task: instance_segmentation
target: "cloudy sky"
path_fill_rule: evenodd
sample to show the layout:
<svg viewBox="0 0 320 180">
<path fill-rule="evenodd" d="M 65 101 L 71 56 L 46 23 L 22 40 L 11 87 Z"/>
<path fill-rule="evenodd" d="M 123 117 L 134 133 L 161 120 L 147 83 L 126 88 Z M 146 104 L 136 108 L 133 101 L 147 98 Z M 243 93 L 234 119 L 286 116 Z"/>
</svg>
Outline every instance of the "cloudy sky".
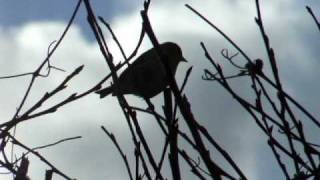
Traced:
<svg viewBox="0 0 320 180">
<path fill-rule="evenodd" d="M 180 65 L 176 76 L 179 83 L 190 66 L 194 67 L 186 89 L 186 93 L 192 105 L 193 112 L 200 123 L 206 126 L 214 138 L 230 153 L 249 179 L 284 179 L 266 143 L 266 139 L 251 118 L 218 84 L 201 80 L 203 69 L 211 67 L 198 44 L 203 41 L 217 61 L 224 62 L 220 54 L 220 49 L 227 48 L 232 52 L 236 52 L 223 38 L 184 6 L 187 3 L 197 9 L 238 43 L 252 59 L 258 58 L 265 59 L 266 56 L 258 29 L 254 21 L 255 13 L 255 5 L 253 0 L 215 0 L 200 2 L 183 0 L 173 1 L 166 0 L 151 3 L 150 15 L 151 22 L 160 41 L 171 41 L 179 43 L 188 62 Z M 100 100 L 94 93 L 82 99 L 65 106 L 55 113 L 26 122 L 18 126 L 16 136 L 23 142 L 31 147 L 47 144 L 66 137 L 83 136 L 83 138 L 65 143 L 40 151 L 47 159 L 70 176 L 80 179 L 128 179 L 123 163 L 110 140 L 101 131 L 100 126 L 104 125 L 118 137 L 119 142 L 127 154 L 133 154 L 131 140 L 124 117 L 115 98 L 110 97 Z M 316 47 L 320 47 L 319 33 L 312 19 L 305 9 L 305 5 L 311 6 L 320 18 L 320 2 L 316 0 L 307 1 L 271 0 L 261 4 L 265 25 L 279 62 L 281 77 L 288 92 L 298 99 L 318 118 L 319 104 L 318 92 L 320 88 L 316 82 L 319 75 L 320 64 L 319 60 L 320 54 Z M 65 26 L 77 1 L 26 0 L 22 1 L 14 0 L 8 1 L 0 0 L 0 76 L 4 76 L 33 71 L 45 58 L 48 45 L 59 37 Z M 66 72 L 53 71 L 48 78 L 41 78 L 35 84 L 24 109 L 29 107 L 46 92 L 52 90 L 65 77 L 77 67 L 84 64 L 86 68 L 69 85 L 68 89 L 43 106 L 47 107 L 74 92 L 82 92 L 91 87 L 100 80 L 109 72 L 95 42 L 86 20 L 86 14 L 82 6 L 74 24 L 63 42 L 51 59 L 53 65 L 66 70 Z M 144 2 L 126 0 L 118 1 L 91 0 L 97 15 L 104 17 L 112 26 L 127 54 L 132 51 L 138 39 L 141 26 L 140 12 Z M 0 115 L 2 123 L 9 120 L 15 111 L 27 87 L 30 77 L 1 80 L 1 110 Z M 160 131 L 155 129 L 156 123 L 150 116 L 139 114 L 140 123 L 154 149 L 158 149 Z M 43 178 L 46 166 L 37 159 L 31 156 L 30 177 L 35 180 Z M 123 60 L 109 33 L 105 31 L 108 43 L 116 61 Z M 246 96 L 250 90 L 247 83 L 233 82 L 234 88 Z M 127 96 L 129 102 L 140 107 L 146 106 L 139 98 Z M 162 100 L 160 95 L 152 100 L 160 111 Z M 139 53 L 151 47 L 149 40 L 145 39 Z M 187 167 L 185 179 L 192 179 Z M 11 179 L 10 176 L 2 175 L 1 179 Z M 218 161 L 224 164 L 222 159 L 217 157 Z M 18 147 L 14 152 L 19 153 Z M 54 179 L 61 179 L 56 175 Z M 227 71 L 231 71 L 226 65 Z"/>
</svg>

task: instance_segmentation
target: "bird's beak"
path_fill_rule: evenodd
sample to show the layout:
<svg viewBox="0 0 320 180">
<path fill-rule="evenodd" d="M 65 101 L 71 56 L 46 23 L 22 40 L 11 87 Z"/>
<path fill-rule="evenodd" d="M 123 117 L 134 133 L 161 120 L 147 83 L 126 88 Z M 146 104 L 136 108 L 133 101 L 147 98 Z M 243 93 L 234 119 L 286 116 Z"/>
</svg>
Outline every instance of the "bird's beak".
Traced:
<svg viewBox="0 0 320 180">
<path fill-rule="evenodd" d="M 188 62 L 183 56 L 181 60 L 183 62 Z"/>
</svg>

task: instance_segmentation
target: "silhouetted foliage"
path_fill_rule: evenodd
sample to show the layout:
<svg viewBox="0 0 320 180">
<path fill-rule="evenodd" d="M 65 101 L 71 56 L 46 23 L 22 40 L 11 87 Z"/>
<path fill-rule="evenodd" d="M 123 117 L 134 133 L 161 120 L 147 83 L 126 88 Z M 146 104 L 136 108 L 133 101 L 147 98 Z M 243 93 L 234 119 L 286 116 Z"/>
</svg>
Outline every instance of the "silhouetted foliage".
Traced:
<svg viewBox="0 0 320 180">
<path fill-rule="evenodd" d="M 149 6 L 151 1 L 145 1 L 141 13 L 142 22 L 141 33 L 135 50 L 128 56 L 124 53 L 123 49 L 111 27 L 102 17 L 97 17 L 91 5 L 89 0 L 79 0 L 69 22 L 59 40 L 53 43 L 49 48 L 47 56 L 34 72 L 25 73 L 11 76 L 2 77 L 2 79 L 24 76 L 32 76 L 24 96 L 13 117 L 5 123 L 0 124 L 1 156 L 0 162 L 1 168 L 6 170 L 13 174 L 15 180 L 28 180 L 28 166 L 33 163 L 28 160 L 27 156 L 35 156 L 48 166 L 44 179 L 49 180 L 56 174 L 66 179 L 73 179 L 45 158 L 36 150 L 50 147 L 65 141 L 81 138 L 80 136 L 67 138 L 39 147 L 31 148 L 16 138 L 14 132 L 15 127 L 19 124 L 50 113 L 57 113 L 58 109 L 89 94 L 97 91 L 105 81 L 111 78 L 113 82 L 118 82 L 117 70 L 124 66 L 131 67 L 131 62 L 144 38 L 148 37 L 165 68 L 169 87 L 163 92 L 164 102 L 162 108 L 163 112 L 157 112 L 154 104 L 147 99 L 140 99 L 146 101 L 148 108 L 144 109 L 130 105 L 124 96 L 119 93 L 115 94 L 127 123 L 134 146 L 134 168 L 128 161 L 127 156 L 110 130 L 103 126 L 100 127 L 117 149 L 125 165 L 129 179 L 170 179 L 179 180 L 183 178 L 181 162 L 186 164 L 197 179 L 247 179 L 246 175 L 241 169 L 241 163 L 235 162 L 225 149 L 211 136 L 205 126 L 201 125 L 194 115 L 188 99 L 188 95 L 184 93 L 184 89 L 192 70 L 190 67 L 181 86 L 177 83 L 168 63 L 168 56 L 159 45 L 157 37 L 152 28 L 148 15 Z M 259 1 L 255 0 L 257 15 L 255 21 L 262 37 L 268 59 L 252 59 L 228 36 L 199 12 L 189 5 L 185 6 L 218 32 L 239 52 L 230 56 L 228 49 L 221 50 L 222 57 L 235 69 L 234 74 L 226 75 L 222 67 L 209 52 L 204 43 L 199 43 L 204 52 L 204 56 L 212 65 L 212 69 L 208 68 L 204 70 L 203 80 L 219 83 L 248 113 L 268 138 L 267 143 L 270 147 L 281 171 L 286 179 L 320 179 L 319 161 L 320 157 L 319 146 L 309 141 L 305 135 L 304 121 L 310 120 L 316 128 L 320 128 L 320 123 L 313 115 L 284 90 L 279 73 L 278 62 L 263 23 L 263 16 L 260 11 Z M 110 73 L 90 89 L 81 93 L 74 93 L 52 106 L 46 109 L 39 110 L 43 103 L 47 101 L 53 96 L 67 88 L 67 84 L 75 77 L 81 75 L 83 65 L 77 68 L 52 90 L 47 92 L 34 104 L 26 110 L 22 110 L 36 80 L 40 78 L 49 76 L 51 70 L 63 70 L 52 65 L 50 61 L 51 56 L 62 42 L 72 24 L 81 4 L 84 5 L 89 25 L 106 63 Z M 149 144 L 139 123 L 137 112 L 151 114 L 157 122 L 161 130 L 164 141 L 160 158 L 156 158 L 154 154 L 155 148 Z M 103 28 L 107 28 L 120 49 L 125 60 L 122 64 L 114 65 L 112 52 L 110 52 L 102 30 Z M 230 79 L 241 78 L 245 77 L 250 84 L 247 88 L 254 93 L 254 101 L 252 102 L 243 97 L 232 88 Z M 25 150 L 24 154 L 14 160 L 10 159 L 6 151 L 12 144 Z M 212 158 L 213 150 L 222 156 L 230 168 L 224 169 L 219 162 Z M 319 22 L 310 7 L 306 7 L 316 25 L 320 29 Z M 244 64 L 235 63 L 239 54 L 248 61 Z M 163 166 L 171 167 L 171 177 L 166 177 Z M 264 74 L 267 62 L 271 68 L 271 75 Z M 297 113 L 304 114 L 306 118 L 302 121 L 297 117 Z M 188 148 L 183 147 L 179 144 L 182 140 L 187 143 Z M 191 149 L 196 152 L 196 157 L 190 154 Z M 187 129 L 180 129 L 182 124 L 186 125 Z M 287 142 L 278 140 L 284 136 Z M 292 160 L 284 162 L 283 157 Z M 288 170 L 288 167 L 294 167 L 294 171 Z M 182 116 L 178 119 L 178 111 Z M 271 93 L 277 93 L 275 98 Z M 168 158 L 168 163 L 163 162 Z M 42 74 L 45 70 L 47 74 Z"/>
</svg>

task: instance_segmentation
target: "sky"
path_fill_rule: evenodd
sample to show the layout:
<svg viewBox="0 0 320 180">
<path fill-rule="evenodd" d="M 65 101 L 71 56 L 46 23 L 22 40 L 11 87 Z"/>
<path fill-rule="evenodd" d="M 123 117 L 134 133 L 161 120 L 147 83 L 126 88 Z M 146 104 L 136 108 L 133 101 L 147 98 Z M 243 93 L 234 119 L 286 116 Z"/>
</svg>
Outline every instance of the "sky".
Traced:
<svg viewBox="0 0 320 180">
<path fill-rule="evenodd" d="M 258 28 L 253 20 L 256 15 L 254 0 L 214 0 L 202 2 L 188 0 L 168 1 L 152 1 L 149 13 L 151 23 L 160 42 L 171 41 L 179 44 L 188 63 L 180 64 L 176 76 L 177 82 L 181 83 L 187 69 L 193 65 L 193 70 L 186 88 L 185 92 L 191 103 L 194 114 L 201 124 L 205 125 L 211 134 L 231 155 L 249 179 L 284 179 L 266 142 L 266 138 L 249 116 L 218 83 L 201 80 L 204 68 L 213 68 L 205 57 L 199 42 L 204 42 L 213 56 L 228 72 L 232 71 L 220 54 L 221 49 L 228 48 L 230 52 L 237 52 L 227 41 L 183 5 L 187 3 L 198 10 L 226 33 L 253 59 L 259 58 L 266 59 L 266 55 Z M 65 106 L 54 113 L 19 124 L 17 128 L 16 137 L 29 146 L 34 147 L 50 143 L 66 137 L 82 136 L 82 138 L 57 145 L 40 151 L 40 153 L 67 174 L 78 179 L 114 179 L 121 180 L 128 179 L 123 162 L 114 146 L 99 127 L 103 125 L 114 134 L 130 159 L 133 153 L 131 139 L 123 114 L 114 96 L 100 100 L 95 93 Z M 320 18 L 320 2 L 316 0 L 305 1 L 272 0 L 261 3 L 265 27 L 277 57 L 284 88 L 320 119 L 318 94 L 320 87 L 317 82 L 320 53 L 316 47 L 320 47 L 319 33 L 312 19 L 305 9 L 306 4 L 311 6 Z M 77 1 L 56 1 L 42 0 L 8 1 L 0 0 L 0 76 L 4 76 L 33 71 L 45 58 L 49 44 L 59 38 Z M 52 71 L 48 78 L 40 78 L 35 84 L 23 110 L 29 107 L 46 92 L 51 90 L 78 66 L 85 65 L 84 70 L 72 80 L 66 90 L 49 101 L 43 108 L 47 107 L 75 92 L 82 92 L 96 84 L 109 72 L 88 25 L 86 21 L 86 14 L 82 5 L 80 12 L 66 37 L 51 59 L 52 64 L 67 71 Z M 110 23 L 126 53 L 129 54 L 134 48 L 139 36 L 141 25 L 140 11 L 144 5 L 142 1 L 91 0 L 92 5 L 97 14 Z M 0 80 L 1 90 L 0 116 L 3 123 L 11 118 L 23 96 L 31 77 L 27 76 L 22 78 Z M 156 149 L 162 141 L 157 134 L 161 133 L 153 117 L 139 113 L 139 121 L 152 147 Z M 33 156 L 29 156 L 31 163 L 29 172 L 32 179 L 43 179 L 46 166 Z M 124 60 L 107 30 L 105 30 L 106 39 L 116 62 Z M 240 80 L 232 82 L 237 92 L 246 96 L 250 95 L 249 84 Z M 147 107 L 139 98 L 128 95 L 127 98 L 130 103 L 143 108 Z M 151 47 L 149 40 L 145 38 L 138 55 Z M 160 95 L 152 99 L 157 109 L 161 110 L 162 96 Z M 184 168 L 185 179 L 193 179 L 188 167 Z M 213 155 L 224 165 L 223 159 L 213 151 Z M 11 176 L 1 175 L 1 179 L 12 179 Z M 317 133 L 312 131 L 312 126 L 307 124 L 310 129 L 310 136 Z M 62 179 L 56 175 L 53 179 Z M 14 152 L 20 153 L 19 147 Z M 109 85 L 110 80 L 105 85 Z"/>
</svg>

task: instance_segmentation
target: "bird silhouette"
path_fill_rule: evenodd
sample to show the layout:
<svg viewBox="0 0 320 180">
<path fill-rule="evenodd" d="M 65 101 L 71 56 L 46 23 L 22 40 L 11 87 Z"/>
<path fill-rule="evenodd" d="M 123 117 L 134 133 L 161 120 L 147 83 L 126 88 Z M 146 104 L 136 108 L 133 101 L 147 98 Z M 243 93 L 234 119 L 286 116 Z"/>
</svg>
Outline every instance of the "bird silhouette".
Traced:
<svg viewBox="0 0 320 180">
<path fill-rule="evenodd" d="M 151 98 L 155 96 L 164 90 L 168 85 L 167 74 L 164 65 L 161 61 L 159 56 L 154 47 L 145 52 L 141 55 L 130 65 L 122 73 L 119 77 L 118 82 L 118 89 L 115 88 L 115 84 L 97 91 L 95 92 L 100 95 L 100 98 L 103 98 L 111 94 L 114 96 L 118 94 L 132 94 L 140 97 L 147 98 Z M 180 62 L 187 62 L 183 56 L 181 48 L 176 44 L 172 42 L 166 42 L 159 45 L 162 51 L 167 57 L 169 67 L 173 75 L 176 73 L 177 67 Z"/>
</svg>

